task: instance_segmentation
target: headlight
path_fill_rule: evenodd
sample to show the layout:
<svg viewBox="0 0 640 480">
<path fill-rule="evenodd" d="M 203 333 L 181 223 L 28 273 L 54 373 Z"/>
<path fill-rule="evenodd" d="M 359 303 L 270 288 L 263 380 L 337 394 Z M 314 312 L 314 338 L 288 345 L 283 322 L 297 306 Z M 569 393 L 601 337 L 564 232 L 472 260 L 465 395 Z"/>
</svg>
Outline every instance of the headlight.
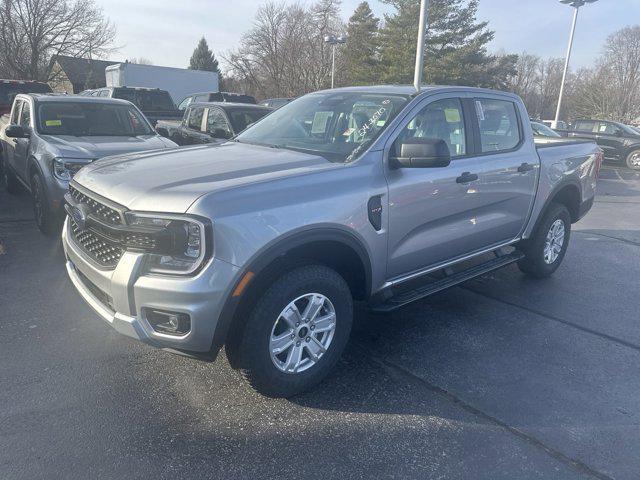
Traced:
<svg viewBox="0 0 640 480">
<path fill-rule="evenodd" d="M 192 274 L 205 262 L 211 249 L 210 230 L 210 226 L 206 220 L 201 220 L 190 216 L 174 215 L 164 215 L 128 212 L 125 214 L 128 225 L 139 227 L 152 231 L 161 231 L 163 240 L 154 249 L 155 251 L 147 253 L 146 270 L 151 273 L 186 275 Z M 132 234 L 125 239 L 127 248 L 134 250 L 138 248 L 142 251 L 149 251 L 149 235 Z"/>
<path fill-rule="evenodd" d="M 59 180 L 68 181 L 72 179 L 75 174 L 84 166 L 91 162 L 91 160 L 79 159 L 58 158 L 54 158 L 52 165 L 52 171 L 54 176 Z"/>
</svg>

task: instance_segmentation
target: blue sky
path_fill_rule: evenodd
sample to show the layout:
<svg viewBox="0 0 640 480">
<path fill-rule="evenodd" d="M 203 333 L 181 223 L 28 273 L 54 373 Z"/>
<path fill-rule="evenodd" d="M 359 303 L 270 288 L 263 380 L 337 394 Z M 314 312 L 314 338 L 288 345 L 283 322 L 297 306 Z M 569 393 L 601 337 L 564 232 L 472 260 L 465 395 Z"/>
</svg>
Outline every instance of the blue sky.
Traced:
<svg viewBox="0 0 640 480">
<path fill-rule="evenodd" d="M 110 57 L 117 60 L 134 57 L 145 57 L 159 65 L 185 67 L 199 37 L 204 35 L 217 56 L 235 47 L 243 32 L 250 28 L 255 12 L 262 1 L 252 0 L 95 0 L 117 27 L 116 45 L 122 47 Z M 490 49 L 518 53 L 525 51 L 543 56 L 564 56 L 571 22 L 572 8 L 561 4 L 556 0 L 480 0 L 479 19 L 488 20 L 490 28 L 497 33 Z M 599 54 L 607 35 L 627 25 L 640 24 L 640 0 L 601 0 L 580 9 L 575 45 L 572 60 L 572 67 L 589 66 Z M 351 14 L 360 0 L 343 0 L 342 11 L 346 20 Z M 372 0 L 370 4 L 375 13 L 380 16 L 390 8 L 378 1 Z"/>
</svg>

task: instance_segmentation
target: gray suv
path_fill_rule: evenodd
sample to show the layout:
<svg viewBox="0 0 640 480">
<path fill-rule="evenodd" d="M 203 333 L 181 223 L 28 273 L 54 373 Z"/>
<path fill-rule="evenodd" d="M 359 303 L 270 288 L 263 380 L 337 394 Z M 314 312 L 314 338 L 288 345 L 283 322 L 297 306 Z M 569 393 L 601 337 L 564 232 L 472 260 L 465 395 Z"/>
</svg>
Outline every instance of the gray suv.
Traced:
<svg viewBox="0 0 640 480">
<path fill-rule="evenodd" d="M 96 313 L 117 331 L 154 346 L 204 360 L 214 360 L 222 344 L 233 368 L 240 368 L 253 387 L 267 396 L 290 396 L 319 382 L 338 361 L 350 335 L 354 300 L 366 301 L 371 309 L 384 313 L 473 277 L 515 262 L 524 273 L 542 278 L 554 272 L 563 260 L 569 241 L 571 226 L 591 208 L 603 152 L 590 140 L 548 139 L 536 146 L 525 106 L 517 96 L 489 90 L 454 87 L 427 87 L 416 93 L 412 87 L 385 86 L 338 89 L 313 93 L 297 99 L 268 115 L 231 141 L 213 145 L 188 147 L 169 152 L 111 157 L 84 167 L 71 182 L 63 238 L 67 271 L 75 287 Z"/>
<path fill-rule="evenodd" d="M 110 155 L 133 152 L 178 147 L 175 143 L 157 134 L 141 112 L 129 102 L 120 100 L 61 95 L 21 94 L 15 98 L 10 115 L 0 119 L 0 142 L 7 187 L 10 193 L 16 193 L 23 187 L 32 194 L 36 223 L 44 234 L 59 234 L 61 224 L 64 217 L 63 196 L 67 192 L 69 181 L 80 168 L 97 159 Z"/>
</svg>

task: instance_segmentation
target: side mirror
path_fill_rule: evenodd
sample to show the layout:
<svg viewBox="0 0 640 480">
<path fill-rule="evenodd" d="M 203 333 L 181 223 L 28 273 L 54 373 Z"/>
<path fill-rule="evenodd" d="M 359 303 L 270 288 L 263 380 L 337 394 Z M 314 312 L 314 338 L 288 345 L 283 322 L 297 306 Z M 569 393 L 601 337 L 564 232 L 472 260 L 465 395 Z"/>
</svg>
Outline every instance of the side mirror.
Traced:
<svg viewBox="0 0 640 480">
<path fill-rule="evenodd" d="M 417 138 L 412 138 L 404 140 L 400 147 L 400 155 L 396 157 L 391 157 L 392 165 L 398 168 L 426 168 L 445 167 L 449 165 L 451 161 L 451 157 L 447 143 L 443 140 L 439 139 Z"/>
<path fill-rule="evenodd" d="M 614 134 L 614 135 L 618 137 L 622 137 L 624 134 L 624 133 L 621 129 L 617 129 Z"/>
<path fill-rule="evenodd" d="M 6 127 L 5 132 L 5 136 L 12 138 L 29 138 L 30 136 L 29 132 L 25 130 L 22 126 L 13 124 Z"/>
</svg>

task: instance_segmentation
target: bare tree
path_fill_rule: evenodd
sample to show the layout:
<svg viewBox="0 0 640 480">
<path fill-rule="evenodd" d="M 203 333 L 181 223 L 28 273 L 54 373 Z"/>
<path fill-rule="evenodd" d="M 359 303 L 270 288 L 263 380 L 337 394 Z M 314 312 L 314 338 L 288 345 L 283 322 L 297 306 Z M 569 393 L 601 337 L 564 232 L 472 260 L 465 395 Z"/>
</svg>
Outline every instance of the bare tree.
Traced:
<svg viewBox="0 0 640 480">
<path fill-rule="evenodd" d="M 321 0 L 309 8 L 297 3 L 289 4 L 268 2 L 259 8 L 253 26 L 243 37 L 239 48 L 235 51 L 227 54 L 224 59 L 229 68 L 225 81 L 225 85 L 244 86 L 244 91 L 263 97 L 297 96 L 327 86 L 330 77 L 331 53 L 329 46 L 324 43 L 324 35 L 341 34 L 344 27 L 340 19 L 338 10 L 339 0 Z"/>
<path fill-rule="evenodd" d="M 605 45 L 603 57 L 599 69 L 610 70 L 611 76 L 601 71 L 601 75 L 608 77 L 608 87 L 613 88 L 616 104 L 611 116 L 620 121 L 629 122 L 640 116 L 640 25 L 623 28 L 609 36 Z"/>
<path fill-rule="evenodd" d="M 58 55 L 64 55 L 76 57 L 100 58 L 110 51 L 108 47 L 115 37 L 115 29 L 92 0 L 0 0 L 0 68 L 4 76 L 16 78 L 46 81 L 52 80 L 56 73 L 51 70 L 51 59 Z"/>
</svg>

